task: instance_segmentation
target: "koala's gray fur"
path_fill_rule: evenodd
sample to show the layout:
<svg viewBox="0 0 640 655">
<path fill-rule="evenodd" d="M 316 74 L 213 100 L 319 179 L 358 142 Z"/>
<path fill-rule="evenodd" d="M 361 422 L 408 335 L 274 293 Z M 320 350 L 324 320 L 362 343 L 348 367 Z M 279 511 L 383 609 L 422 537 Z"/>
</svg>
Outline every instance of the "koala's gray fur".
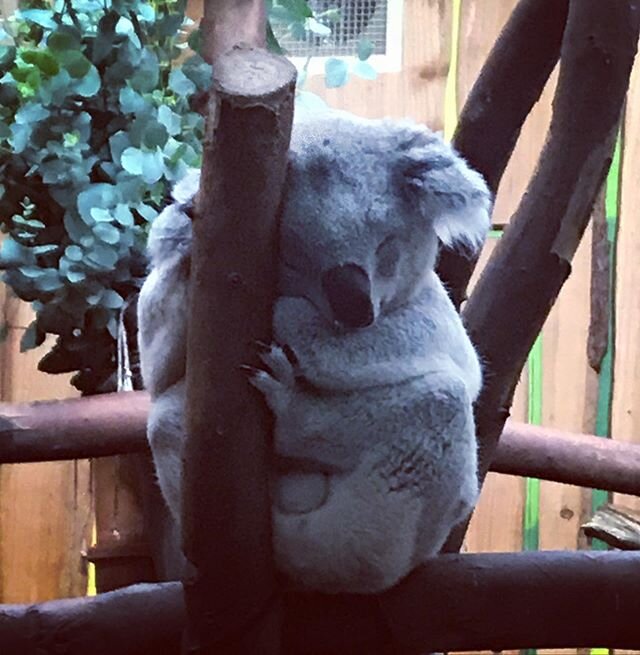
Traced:
<svg viewBox="0 0 640 655">
<path fill-rule="evenodd" d="M 477 498 L 476 451 L 472 406 L 482 383 L 478 359 L 458 316 L 434 270 L 439 239 L 448 246 L 460 245 L 472 251 L 480 247 L 489 226 L 490 195 L 485 183 L 439 136 L 412 123 L 361 119 L 334 111 L 310 116 L 294 124 L 280 238 L 279 296 L 274 309 L 275 344 L 263 356 L 266 370 L 257 372 L 252 383 L 262 391 L 276 418 L 275 448 L 278 462 L 272 476 L 274 543 L 278 567 L 298 585 L 327 592 L 376 592 L 389 587 L 441 547 L 451 527 L 468 515 Z M 156 219 L 149 236 L 152 267 L 139 302 L 140 345 L 143 376 L 152 396 L 149 437 L 162 491 L 176 520 L 180 511 L 180 457 L 183 432 L 185 342 L 190 224 L 185 212 L 197 189 L 198 174 L 192 174 L 174 191 L 175 202 Z"/>
</svg>

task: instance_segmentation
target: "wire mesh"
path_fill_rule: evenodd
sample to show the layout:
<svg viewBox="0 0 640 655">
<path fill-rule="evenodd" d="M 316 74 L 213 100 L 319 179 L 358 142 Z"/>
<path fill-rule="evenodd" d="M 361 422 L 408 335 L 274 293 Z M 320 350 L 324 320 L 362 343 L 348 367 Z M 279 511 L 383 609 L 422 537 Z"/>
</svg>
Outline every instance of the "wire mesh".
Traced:
<svg viewBox="0 0 640 655">
<path fill-rule="evenodd" d="M 387 43 L 387 0 L 309 0 L 309 4 L 318 18 L 319 22 L 332 30 L 329 36 L 321 36 L 310 31 L 306 31 L 303 39 L 297 39 L 287 32 L 286 26 L 278 26 L 275 31 L 281 45 L 289 56 L 299 57 L 316 56 L 353 56 L 356 52 L 357 43 L 363 39 L 370 41 L 373 46 L 372 54 L 386 55 Z"/>
</svg>

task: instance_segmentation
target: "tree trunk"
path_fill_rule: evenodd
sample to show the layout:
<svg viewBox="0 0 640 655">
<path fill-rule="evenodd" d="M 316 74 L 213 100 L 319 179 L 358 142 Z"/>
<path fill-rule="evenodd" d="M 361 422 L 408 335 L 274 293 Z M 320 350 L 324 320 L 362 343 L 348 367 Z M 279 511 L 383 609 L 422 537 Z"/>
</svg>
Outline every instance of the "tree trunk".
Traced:
<svg viewBox="0 0 640 655">
<path fill-rule="evenodd" d="M 267 485 L 271 422 L 260 395 L 250 386 L 242 365 L 258 364 L 255 341 L 269 342 L 277 280 L 276 221 L 286 170 L 293 111 L 295 68 L 286 60 L 259 50 L 237 47 L 216 61 L 214 87 L 206 135 L 200 192 L 196 207 L 191 269 L 191 294 L 187 365 L 187 434 L 183 479 L 183 549 L 189 562 L 185 588 L 188 616 L 186 651 L 189 655 L 257 653 L 272 654 L 279 653 L 280 629 L 279 597 L 272 555 L 270 502 Z"/>
</svg>

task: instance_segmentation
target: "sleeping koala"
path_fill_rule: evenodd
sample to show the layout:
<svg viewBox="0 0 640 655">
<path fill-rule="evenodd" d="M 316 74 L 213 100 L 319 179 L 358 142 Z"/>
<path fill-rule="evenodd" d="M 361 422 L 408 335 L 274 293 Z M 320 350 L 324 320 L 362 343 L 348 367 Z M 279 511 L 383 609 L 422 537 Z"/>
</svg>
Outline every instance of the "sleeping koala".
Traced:
<svg viewBox="0 0 640 655">
<path fill-rule="evenodd" d="M 374 593 L 390 587 L 442 546 L 451 528 L 471 511 L 477 495 L 475 438 L 472 405 L 482 384 L 479 361 L 457 314 L 434 270 L 439 241 L 473 250 L 481 246 L 489 225 L 490 195 L 485 183 L 436 133 L 407 122 L 358 119 L 345 113 L 331 111 L 295 121 L 280 229 L 279 296 L 274 308 L 274 344 L 261 355 L 266 369 L 255 372 L 251 381 L 264 395 L 275 416 L 275 463 L 272 478 L 274 545 L 278 567 L 299 586 L 326 592 Z M 143 376 L 154 400 L 149 421 L 149 437 L 161 487 L 174 516 L 179 518 L 181 445 L 183 436 L 185 313 L 175 309 L 187 299 L 190 232 L 186 211 L 197 189 L 197 174 L 177 186 L 174 203 L 154 223 L 150 237 L 152 268 L 139 301 L 140 345 Z"/>
</svg>

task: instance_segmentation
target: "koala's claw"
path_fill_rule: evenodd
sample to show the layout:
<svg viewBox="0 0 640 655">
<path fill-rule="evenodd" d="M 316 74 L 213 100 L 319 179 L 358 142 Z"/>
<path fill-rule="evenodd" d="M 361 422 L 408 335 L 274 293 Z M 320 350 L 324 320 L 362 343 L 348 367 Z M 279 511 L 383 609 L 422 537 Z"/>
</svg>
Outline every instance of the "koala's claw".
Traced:
<svg viewBox="0 0 640 655">
<path fill-rule="evenodd" d="M 259 354 L 261 360 L 271 373 L 274 378 L 281 384 L 291 388 L 295 385 L 296 377 L 296 373 L 293 365 L 284 349 L 276 345 L 271 345 L 268 350 Z"/>
<path fill-rule="evenodd" d="M 263 370 L 255 369 L 255 373 L 250 377 L 249 382 L 264 395 L 266 401 L 271 410 L 278 416 L 283 414 L 291 401 L 292 389 L 284 384 L 269 373 Z"/>
<path fill-rule="evenodd" d="M 293 349 L 287 344 L 283 344 L 282 349 L 284 354 L 294 368 L 297 368 L 299 364 L 299 361 L 297 356 Z"/>
<path fill-rule="evenodd" d="M 259 357 L 266 369 L 266 370 L 249 365 L 241 365 L 241 370 L 249 375 L 249 382 L 264 395 L 268 405 L 276 414 L 284 412 L 290 401 L 296 379 L 294 368 L 284 349 L 274 344 L 268 345 L 262 342 L 256 341 L 255 345 L 259 348 Z"/>
</svg>

